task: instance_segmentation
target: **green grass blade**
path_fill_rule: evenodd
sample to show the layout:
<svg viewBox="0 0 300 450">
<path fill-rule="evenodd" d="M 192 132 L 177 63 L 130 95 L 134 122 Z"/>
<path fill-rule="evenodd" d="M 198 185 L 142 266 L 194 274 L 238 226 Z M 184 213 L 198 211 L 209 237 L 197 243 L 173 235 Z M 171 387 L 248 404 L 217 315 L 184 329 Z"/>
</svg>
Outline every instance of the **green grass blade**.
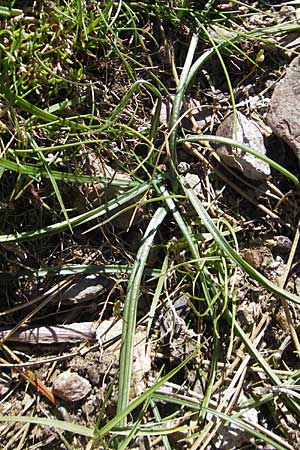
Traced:
<svg viewBox="0 0 300 450">
<path fill-rule="evenodd" d="M 186 241 L 193 258 L 195 260 L 195 264 L 202 287 L 207 305 L 212 319 L 213 320 L 214 332 L 217 336 L 216 323 L 214 320 L 214 313 L 211 295 L 210 291 L 212 291 L 212 297 L 215 293 L 214 290 L 214 284 L 206 272 L 205 274 L 202 265 L 197 242 L 190 227 L 185 223 L 185 221 L 178 210 L 175 203 L 173 199 L 169 194 L 167 190 L 163 185 L 156 186 L 160 191 L 164 198 L 166 204 L 168 208 L 172 214 Z"/>
<path fill-rule="evenodd" d="M 79 175 L 66 172 L 62 172 L 53 170 L 51 172 L 52 177 L 56 180 L 72 183 L 90 183 L 99 182 L 105 184 L 109 184 L 113 186 L 130 187 L 137 186 L 139 183 L 135 181 L 115 179 L 116 178 L 109 178 L 98 176 Z M 4 158 L 0 158 L 0 167 L 15 172 L 30 176 L 34 178 L 40 177 L 44 177 L 49 178 L 49 172 L 42 167 L 36 166 L 29 164 L 22 164 L 19 162 L 17 163 Z"/>
<path fill-rule="evenodd" d="M 43 425 L 53 428 L 53 427 L 64 431 L 82 435 L 82 436 L 93 437 L 93 429 L 84 426 L 69 422 L 53 419 L 28 416 L 0 416 L 0 422 L 15 423 L 19 422 L 26 423 L 30 423 L 34 424 Z"/>
<path fill-rule="evenodd" d="M 143 239 L 142 244 L 137 254 L 128 285 L 124 308 L 122 336 L 120 358 L 120 364 L 119 385 L 118 394 L 117 413 L 120 414 L 123 410 L 127 408 L 129 401 L 129 394 L 131 382 L 132 360 L 133 355 L 134 335 L 135 331 L 137 306 L 140 293 L 140 286 L 147 259 L 152 243 L 157 232 L 158 228 L 166 216 L 167 212 L 164 207 L 160 207 L 155 213 L 148 226 Z M 124 420 L 120 423 L 124 426 L 126 425 L 126 419 L 124 416 Z"/>
<path fill-rule="evenodd" d="M 147 329 L 146 333 L 147 337 L 149 337 L 152 324 L 154 318 L 157 305 L 167 276 L 168 260 L 168 256 L 166 253 L 157 283 L 153 298 L 150 309 L 149 314 L 149 319 L 147 325 Z"/>
<path fill-rule="evenodd" d="M 131 274 L 132 270 L 132 267 L 128 265 L 116 264 L 95 265 L 91 264 L 86 265 L 81 265 L 52 266 L 46 268 L 34 269 L 26 269 L 13 272 L 8 272 L 0 271 L 0 281 L 7 281 L 17 279 L 26 279 L 38 277 L 55 276 L 63 276 L 83 274 L 96 274 L 94 273 L 110 275 L 111 274 Z M 145 272 L 148 276 L 160 278 L 161 273 L 160 269 L 146 269 Z M 166 276 L 165 272 L 162 276 Z"/>
<path fill-rule="evenodd" d="M 20 15 L 23 15 L 23 11 L 20 9 L 13 8 L 2 6 L 0 6 L 0 16 L 5 17 L 12 17 Z"/>
<path fill-rule="evenodd" d="M 272 167 L 277 170 L 293 182 L 298 189 L 300 186 L 300 182 L 296 176 L 295 176 L 282 166 L 266 156 L 261 154 L 247 146 L 232 139 L 220 136 L 208 135 L 188 135 L 184 138 L 178 140 L 178 143 L 187 142 L 213 142 L 220 143 L 234 147 L 237 147 L 246 152 L 267 163 Z"/>
<path fill-rule="evenodd" d="M 69 221 L 64 221 L 36 230 L 25 232 L 17 232 L 13 234 L 4 234 L 0 235 L 0 243 L 14 242 L 18 242 L 26 240 L 36 239 L 49 234 L 61 232 L 68 228 L 69 224 L 73 227 L 77 226 L 95 219 L 103 215 L 111 212 L 128 202 L 146 192 L 149 188 L 148 181 L 119 196 L 117 200 L 113 199 L 97 208 L 69 219 Z"/>
<path fill-rule="evenodd" d="M 201 203 L 193 189 L 190 188 L 184 178 L 180 176 L 181 183 L 186 194 L 201 220 L 204 225 L 212 235 L 219 246 L 230 259 L 231 259 L 253 278 L 259 282 L 264 287 L 274 293 L 274 294 L 287 299 L 295 303 L 300 304 L 300 298 L 297 296 L 283 289 L 267 279 L 267 278 L 243 259 L 228 243 L 219 231 L 211 218 Z"/>
<path fill-rule="evenodd" d="M 188 76 L 192 63 L 194 55 L 198 42 L 198 37 L 195 33 L 192 37 L 187 54 L 177 90 L 173 103 L 169 125 L 170 134 L 169 137 L 169 146 L 171 154 L 171 160 L 175 167 L 177 166 L 176 140 L 177 136 L 177 129 L 179 124 L 179 120 L 181 112 L 181 108 L 183 100 L 187 87 L 187 80 Z M 176 178 L 173 179 L 176 180 Z"/>
<path fill-rule="evenodd" d="M 155 392 L 185 366 L 191 359 L 195 357 L 196 353 L 201 349 L 198 348 L 193 352 L 183 361 L 176 367 L 158 381 L 152 386 L 145 391 L 142 395 L 135 399 L 123 410 L 119 413 L 106 424 L 99 430 L 94 433 L 96 438 L 104 435 L 111 431 L 115 427 L 135 409 L 145 401 L 152 397 Z"/>
<path fill-rule="evenodd" d="M 120 101 L 116 107 L 111 114 L 109 120 L 112 121 L 116 120 L 116 119 L 122 110 L 124 109 L 132 95 L 137 91 L 143 86 L 153 93 L 158 99 L 161 99 L 161 95 L 159 90 L 154 86 L 150 83 L 144 80 L 139 80 L 134 82 L 128 91 Z"/>
<path fill-rule="evenodd" d="M 65 126 L 74 129 L 84 130 L 88 130 L 89 128 L 88 126 L 81 124 L 75 122 L 64 118 L 61 118 L 42 109 L 34 105 L 28 101 L 21 97 L 15 94 L 10 90 L 5 87 L 5 86 L 0 84 L 0 93 L 2 93 L 9 104 L 15 105 L 28 112 L 34 116 L 46 122 L 52 122 L 56 123 L 61 126 Z"/>
<path fill-rule="evenodd" d="M 47 161 L 43 153 L 38 150 L 38 147 L 34 139 L 29 136 L 29 141 L 31 141 L 33 148 L 36 149 L 37 153 L 42 161 L 46 171 L 50 180 L 56 196 L 66 221 L 71 232 L 72 232 L 72 228 L 69 219 L 59 188 L 55 178 L 52 174 L 51 170 Z"/>
</svg>

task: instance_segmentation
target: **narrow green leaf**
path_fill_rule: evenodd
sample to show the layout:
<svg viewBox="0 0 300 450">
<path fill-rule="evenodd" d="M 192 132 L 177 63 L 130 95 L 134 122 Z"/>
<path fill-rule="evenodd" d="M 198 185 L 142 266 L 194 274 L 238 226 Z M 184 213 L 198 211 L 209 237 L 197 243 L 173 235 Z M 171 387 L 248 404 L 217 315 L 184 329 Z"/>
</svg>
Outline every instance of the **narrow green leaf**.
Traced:
<svg viewBox="0 0 300 450">
<path fill-rule="evenodd" d="M 300 186 L 300 182 L 297 177 L 290 172 L 282 166 L 266 156 L 261 154 L 247 146 L 232 139 L 220 136 L 210 135 L 188 135 L 184 137 L 186 138 L 178 139 L 178 143 L 187 142 L 215 142 L 220 143 L 234 147 L 237 147 L 246 152 L 267 163 L 272 167 L 280 172 L 289 179 L 299 188 Z"/>
<path fill-rule="evenodd" d="M 49 427 L 60 429 L 64 431 L 89 437 L 93 437 L 93 429 L 88 428 L 77 424 L 59 420 L 53 419 L 36 417 L 26 416 L 0 416 L 0 421 L 3 422 L 14 423 L 18 422 L 29 423 L 48 426 Z"/>
<path fill-rule="evenodd" d="M 137 186 L 139 183 L 135 181 L 125 180 L 95 176 L 80 175 L 52 170 L 51 173 L 52 177 L 58 180 L 71 183 L 90 183 L 99 182 L 105 184 L 109 184 L 113 186 L 128 187 Z M 10 161 L 4 158 L 0 158 L 0 167 L 19 173 L 27 175 L 35 178 L 42 177 L 49 178 L 49 173 L 42 167 L 35 166 L 28 164 L 23 164 Z"/>
<path fill-rule="evenodd" d="M 157 209 L 148 226 L 142 241 L 142 244 L 137 254 L 132 270 L 128 285 L 124 308 L 122 336 L 120 358 L 120 369 L 118 394 L 117 413 L 119 414 L 128 407 L 131 382 L 132 361 L 133 357 L 134 336 L 136 323 L 137 306 L 140 293 L 140 286 L 147 259 L 152 243 L 157 232 L 158 228 L 163 221 L 167 213 L 165 208 L 161 207 Z M 122 425 L 126 425 L 125 416 Z"/>
<path fill-rule="evenodd" d="M 20 9 L 13 8 L 2 6 L 0 6 L 0 16 L 7 17 L 12 17 L 20 15 L 23 15 L 23 11 Z"/>
<path fill-rule="evenodd" d="M 118 197 L 117 201 L 113 199 L 97 208 L 69 219 L 69 222 L 65 220 L 46 227 L 44 228 L 26 232 L 19 232 L 12 234 L 4 234 L 0 235 L 0 243 L 14 242 L 18 242 L 26 240 L 36 239 L 49 234 L 61 232 L 68 228 L 69 224 L 73 227 L 77 226 L 95 219 L 103 215 L 111 212 L 136 197 L 137 197 L 149 189 L 149 184 L 146 182 L 132 189 Z"/>
<path fill-rule="evenodd" d="M 3 85 L 0 84 L 0 93 L 2 93 L 8 102 L 17 106 L 33 115 L 42 120 L 46 122 L 52 122 L 56 123 L 61 126 L 69 127 L 75 129 L 88 130 L 89 128 L 88 126 L 81 124 L 75 122 L 66 118 L 61 118 L 42 109 L 34 105 L 25 99 L 17 95 Z"/>
<path fill-rule="evenodd" d="M 164 384 L 170 379 L 188 363 L 191 359 L 195 357 L 196 353 L 201 349 L 198 348 L 176 367 L 158 381 L 151 387 L 146 390 L 143 394 L 135 399 L 123 410 L 113 418 L 105 425 L 99 430 L 95 432 L 96 439 L 106 434 L 110 431 L 115 427 L 135 409 L 141 404 L 148 399 Z M 207 343 L 206 341 L 201 345 L 205 345 Z"/>
<path fill-rule="evenodd" d="M 227 256 L 228 256 L 247 273 L 267 289 L 274 293 L 274 294 L 292 301 L 300 305 L 300 298 L 297 296 L 283 289 L 269 280 L 257 270 L 244 260 L 228 243 L 219 231 L 212 220 L 195 193 L 193 189 L 190 188 L 184 178 L 180 176 L 180 180 L 184 190 L 191 203 L 202 221 L 204 225 Z"/>
</svg>

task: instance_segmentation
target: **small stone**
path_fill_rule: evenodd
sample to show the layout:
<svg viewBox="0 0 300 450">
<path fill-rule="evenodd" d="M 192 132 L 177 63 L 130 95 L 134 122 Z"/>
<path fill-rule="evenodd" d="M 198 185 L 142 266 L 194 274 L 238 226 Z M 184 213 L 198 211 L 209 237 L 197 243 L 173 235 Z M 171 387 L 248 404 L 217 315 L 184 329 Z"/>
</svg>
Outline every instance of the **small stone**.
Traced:
<svg viewBox="0 0 300 450">
<path fill-rule="evenodd" d="M 87 395 L 91 391 L 92 387 L 88 380 L 80 376 L 74 372 L 67 371 L 60 374 L 54 381 L 52 389 L 53 394 L 65 401 L 72 402 L 77 402 L 83 400 Z"/>
<path fill-rule="evenodd" d="M 91 274 L 91 275 L 79 277 L 75 279 L 74 283 L 69 286 L 61 292 L 59 300 L 63 303 L 80 303 L 88 301 L 94 299 L 105 292 L 113 286 L 113 281 L 100 275 L 95 274 Z"/>
<path fill-rule="evenodd" d="M 185 176 L 185 180 L 194 191 L 199 196 L 203 194 L 201 184 L 201 180 L 199 176 L 195 174 L 191 173 L 187 173 Z"/>
<path fill-rule="evenodd" d="M 237 111 L 237 120 L 236 129 L 234 133 L 234 114 L 232 113 L 227 116 L 217 129 L 217 135 L 233 139 L 242 144 L 254 150 L 262 155 L 266 155 L 266 148 L 265 148 L 263 136 L 257 124 L 253 121 L 248 119 L 241 113 Z M 220 144 L 217 149 L 217 152 L 226 165 L 239 170 L 248 178 L 256 180 L 266 179 L 271 173 L 269 164 L 242 150 L 228 145 Z"/>
<path fill-rule="evenodd" d="M 299 129 L 300 117 L 300 87 L 299 83 L 300 75 L 300 58 L 298 55 L 292 62 L 288 68 L 285 77 L 279 82 L 277 84 L 272 95 L 267 116 L 267 121 L 273 132 L 281 138 L 292 148 L 299 160 L 300 160 L 300 133 Z"/>
<path fill-rule="evenodd" d="M 181 161 L 177 166 L 177 170 L 180 174 L 184 174 L 188 172 L 190 169 L 190 164 L 184 161 Z"/>
<path fill-rule="evenodd" d="M 227 424 L 223 424 L 218 428 L 218 432 L 213 439 L 214 448 L 224 450 L 230 450 L 234 448 L 242 448 L 246 444 L 252 443 L 251 434 L 249 434 L 240 428 L 234 423 Z M 258 411 L 254 408 L 249 408 L 242 410 L 241 418 L 254 424 L 253 427 L 259 423 Z M 248 399 L 242 390 L 237 402 L 237 405 L 248 401 Z M 207 419 L 210 421 L 214 417 L 210 414 L 207 414 Z"/>
<path fill-rule="evenodd" d="M 300 295 L 300 277 L 296 277 L 295 282 L 295 287 L 296 293 L 299 297 Z"/>
<path fill-rule="evenodd" d="M 286 236 L 278 235 L 280 236 L 275 236 L 271 239 L 266 240 L 266 245 L 270 246 L 273 249 L 278 253 L 283 254 L 287 254 L 290 252 L 292 245 L 292 241 Z"/>
<path fill-rule="evenodd" d="M 2 372 L 2 373 L 0 376 L 0 398 L 9 392 L 12 380 L 10 376 L 4 372 Z"/>
<path fill-rule="evenodd" d="M 296 8 L 290 5 L 283 5 L 280 10 L 279 12 L 279 16 L 281 20 L 279 20 L 279 24 L 280 23 L 284 22 L 282 21 L 295 20 L 296 16 Z"/>
</svg>

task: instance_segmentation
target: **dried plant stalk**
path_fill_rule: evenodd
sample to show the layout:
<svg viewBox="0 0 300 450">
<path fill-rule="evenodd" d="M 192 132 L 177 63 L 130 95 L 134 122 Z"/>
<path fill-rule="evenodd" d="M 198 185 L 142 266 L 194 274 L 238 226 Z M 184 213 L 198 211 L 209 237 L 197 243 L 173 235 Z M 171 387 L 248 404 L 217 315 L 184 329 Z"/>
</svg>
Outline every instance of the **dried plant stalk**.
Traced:
<svg viewBox="0 0 300 450">
<path fill-rule="evenodd" d="M 69 343 L 73 343 L 85 341 L 93 342 L 96 341 L 96 331 L 93 322 L 84 322 L 80 323 L 74 323 L 65 325 L 51 326 L 21 327 L 10 335 L 10 329 L 0 329 L 0 339 L 5 339 L 6 335 L 8 335 L 7 340 L 24 343 L 35 344 L 46 344 Z"/>
</svg>

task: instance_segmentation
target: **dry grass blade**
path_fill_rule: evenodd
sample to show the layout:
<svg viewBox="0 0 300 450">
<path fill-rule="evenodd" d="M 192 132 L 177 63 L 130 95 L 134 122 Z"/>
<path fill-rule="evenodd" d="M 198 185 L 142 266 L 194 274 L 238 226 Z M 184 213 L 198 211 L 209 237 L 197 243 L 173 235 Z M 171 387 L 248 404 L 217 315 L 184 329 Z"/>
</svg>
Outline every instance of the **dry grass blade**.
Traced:
<svg viewBox="0 0 300 450">
<path fill-rule="evenodd" d="M 36 344 L 72 343 L 81 342 L 94 342 L 96 339 L 96 334 L 93 322 L 81 322 L 79 323 L 74 323 L 66 325 L 54 326 L 38 326 L 34 327 L 24 326 L 19 327 L 14 332 L 12 329 L 0 330 L 0 339 L 5 340 L 23 343 Z"/>
<path fill-rule="evenodd" d="M 45 385 L 32 371 L 28 369 L 24 370 L 20 368 L 15 367 L 15 370 L 19 373 L 22 378 L 30 384 L 39 392 L 44 396 L 54 405 L 56 405 L 56 400 L 53 394 Z M 4 351 L 15 361 L 19 364 L 23 364 L 22 360 L 16 355 L 4 344 L 0 345 Z M 8 362 L 2 358 L 0 358 L 1 363 L 8 364 Z"/>
</svg>

